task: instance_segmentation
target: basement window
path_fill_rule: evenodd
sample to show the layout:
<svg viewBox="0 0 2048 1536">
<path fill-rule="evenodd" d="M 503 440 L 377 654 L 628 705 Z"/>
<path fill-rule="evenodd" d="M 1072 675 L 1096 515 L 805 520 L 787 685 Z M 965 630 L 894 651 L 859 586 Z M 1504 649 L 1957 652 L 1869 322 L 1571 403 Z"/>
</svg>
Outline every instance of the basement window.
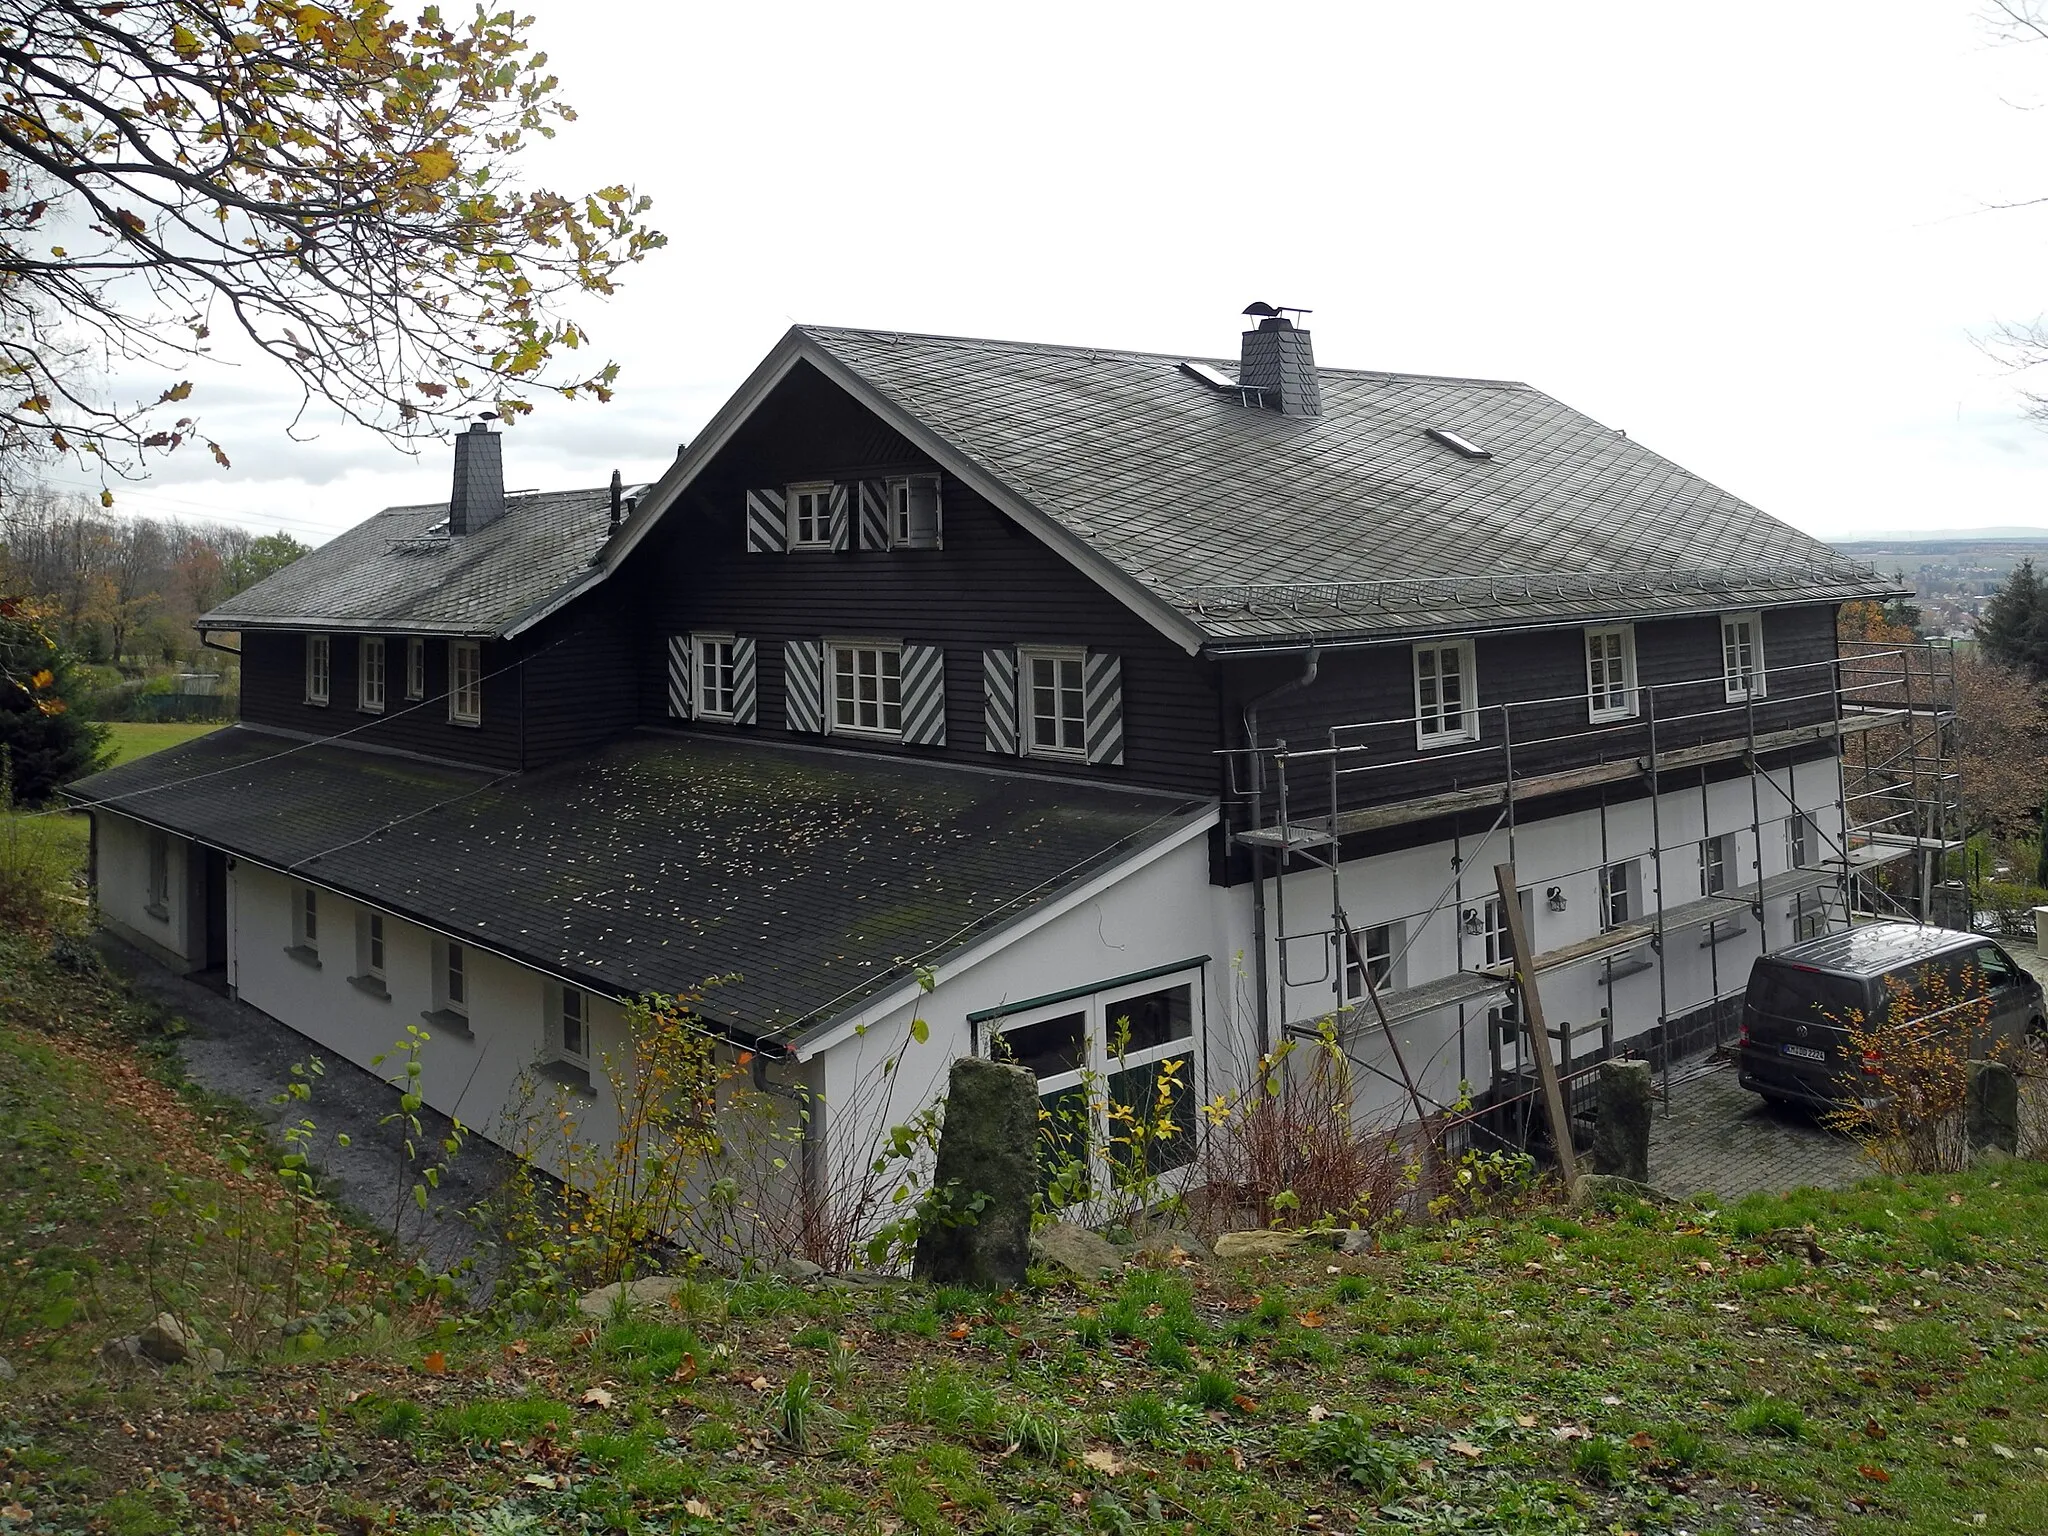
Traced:
<svg viewBox="0 0 2048 1536">
<path fill-rule="evenodd" d="M 1480 460 L 1490 460 L 1493 456 L 1491 451 L 1480 446 L 1469 438 L 1451 429 L 1433 427 L 1425 429 L 1426 436 L 1466 458 Z"/>
</svg>

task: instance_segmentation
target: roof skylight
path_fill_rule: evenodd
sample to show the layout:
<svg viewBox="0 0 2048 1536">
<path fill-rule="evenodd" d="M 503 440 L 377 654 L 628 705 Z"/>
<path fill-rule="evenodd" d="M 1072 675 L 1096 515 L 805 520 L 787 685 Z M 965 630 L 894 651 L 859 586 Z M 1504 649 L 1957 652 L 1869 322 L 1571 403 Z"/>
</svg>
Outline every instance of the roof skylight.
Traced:
<svg viewBox="0 0 2048 1536">
<path fill-rule="evenodd" d="M 1235 391 L 1240 388 L 1239 384 L 1211 365 L 1203 362 L 1184 361 L 1179 365 L 1182 370 L 1213 388 L 1219 390 Z"/>
<path fill-rule="evenodd" d="M 1431 427 L 1424 430 L 1428 437 L 1465 457 L 1473 459 L 1490 459 L 1494 456 L 1491 451 L 1480 446 L 1460 433 L 1445 428 Z"/>
</svg>

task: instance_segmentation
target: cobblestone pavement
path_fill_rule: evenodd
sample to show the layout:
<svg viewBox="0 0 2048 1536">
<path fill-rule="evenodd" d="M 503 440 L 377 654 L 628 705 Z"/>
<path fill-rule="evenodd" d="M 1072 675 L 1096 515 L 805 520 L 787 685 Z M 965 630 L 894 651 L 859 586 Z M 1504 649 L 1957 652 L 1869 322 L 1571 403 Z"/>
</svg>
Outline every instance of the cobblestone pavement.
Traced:
<svg viewBox="0 0 2048 1536">
<path fill-rule="evenodd" d="M 1708 1057 L 1674 1065 L 1669 1107 L 1659 1106 L 1653 1117 L 1650 1154 L 1650 1180 L 1660 1189 L 1682 1196 L 1708 1191 L 1728 1201 L 1756 1191 L 1781 1192 L 1803 1186 L 1844 1187 L 1876 1172 L 1851 1142 L 1820 1125 L 1812 1112 L 1797 1107 L 1772 1105 L 1739 1086 L 1733 1062 Z"/>
</svg>

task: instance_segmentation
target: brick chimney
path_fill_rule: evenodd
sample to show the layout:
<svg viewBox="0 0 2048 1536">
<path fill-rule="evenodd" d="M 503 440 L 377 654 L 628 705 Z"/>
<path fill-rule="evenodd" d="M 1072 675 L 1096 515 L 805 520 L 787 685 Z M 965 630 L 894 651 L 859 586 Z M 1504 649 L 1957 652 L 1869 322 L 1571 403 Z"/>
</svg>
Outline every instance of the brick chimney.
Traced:
<svg viewBox="0 0 2048 1536">
<path fill-rule="evenodd" d="M 1247 314 L 1264 314 L 1255 327 L 1242 333 L 1238 386 L 1263 391 L 1265 406 L 1291 416 L 1318 417 L 1321 413 L 1320 391 L 1309 332 L 1294 325 L 1284 314 L 1276 313 L 1262 302 L 1247 309 Z"/>
<path fill-rule="evenodd" d="M 489 417 L 481 417 L 455 439 L 454 471 L 448 526 L 451 537 L 478 532 L 503 516 L 505 508 L 501 437 L 488 429 Z"/>
</svg>

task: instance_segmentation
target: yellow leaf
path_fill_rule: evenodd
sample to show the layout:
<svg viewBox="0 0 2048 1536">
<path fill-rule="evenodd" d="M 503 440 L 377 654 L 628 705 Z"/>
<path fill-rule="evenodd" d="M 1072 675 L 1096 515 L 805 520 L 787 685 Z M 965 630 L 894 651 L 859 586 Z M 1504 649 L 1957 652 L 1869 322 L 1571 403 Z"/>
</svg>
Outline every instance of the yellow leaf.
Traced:
<svg viewBox="0 0 2048 1536">
<path fill-rule="evenodd" d="M 182 23 L 175 26 L 172 35 L 172 49 L 182 59 L 189 61 L 196 59 L 202 51 L 202 45 L 197 35 Z"/>
<path fill-rule="evenodd" d="M 411 152 L 408 157 L 413 163 L 418 172 L 418 180 L 427 183 L 434 183 L 448 179 L 456 173 L 457 163 L 454 156 L 444 149 L 435 147 Z"/>
<path fill-rule="evenodd" d="M 920 1017 L 914 1017 L 910 1026 L 910 1033 L 914 1041 L 921 1044 L 928 1040 L 929 1028 L 927 1022 Z"/>
</svg>

